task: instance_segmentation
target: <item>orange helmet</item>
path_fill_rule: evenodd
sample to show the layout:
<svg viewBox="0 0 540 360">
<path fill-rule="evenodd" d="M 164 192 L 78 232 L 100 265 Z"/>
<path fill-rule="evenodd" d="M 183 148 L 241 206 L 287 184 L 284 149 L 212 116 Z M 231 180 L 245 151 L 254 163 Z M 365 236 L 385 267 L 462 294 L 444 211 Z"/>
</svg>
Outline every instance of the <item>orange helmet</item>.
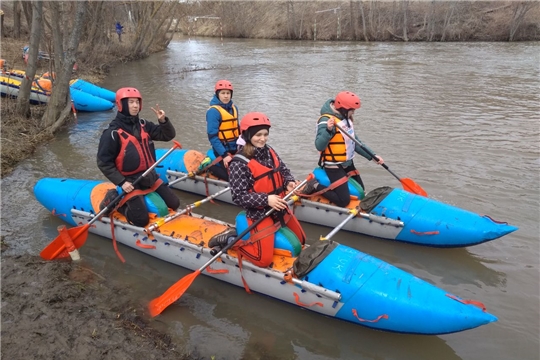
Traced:
<svg viewBox="0 0 540 360">
<path fill-rule="evenodd" d="M 246 131 L 251 127 L 264 125 L 265 126 L 271 127 L 270 121 L 268 117 L 264 114 L 259 112 L 250 112 L 243 116 L 240 123 L 240 129 L 241 133 L 245 132 Z"/>
<path fill-rule="evenodd" d="M 140 109 L 138 110 L 142 110 L 142 97 L 140 93 L 137 89 L 130 87 L 125 87 L 127 88 L 122 88 L 117 91 L 116 94 L 116 104 L 119 112 L 122 112 L 122 104 L 121 100 L 127 98 L 138 98 L 140 102 Z"/>
<path fill-rule="evenodd" d="M 334 103 L 336 110 L 342 109 L 346 110 L 355 109 L 359 109 L 361 106 L 361 101 L 359 97 L 355 94 L 351 92 L 347 91 L 342 92 L 338 93 L 335 99 Z"/>
<path fill-rule="evenodd" d="M 220 90 L 230 90 L 232 93 L 233 91 L 233 87 L 231 82 L 227 80 L 219 80 L 215 85 L 215 92 L 216 92 Z"/>
</svg>

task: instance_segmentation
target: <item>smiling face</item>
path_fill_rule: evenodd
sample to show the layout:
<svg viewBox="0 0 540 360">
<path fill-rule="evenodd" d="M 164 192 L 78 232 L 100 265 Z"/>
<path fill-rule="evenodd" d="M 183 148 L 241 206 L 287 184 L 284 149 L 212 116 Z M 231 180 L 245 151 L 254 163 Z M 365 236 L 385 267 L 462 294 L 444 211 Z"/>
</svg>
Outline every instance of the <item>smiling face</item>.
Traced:
<svg viewBox="0 0 540 360">
<path fill-rule="evenodd" d="M 270 132 L 266 129 L 260 129 L 250 140 L 250 141 L 255 147 L 260 148 L 264 147 L 268 139 L 269 133 Z"/>
<path fill-rule="evenodd" d="M 138 98 L 128 98 L 128 106 L 129 112 L 131 116 L 135 116 L 139 113 L 140 109 L 140 102 Z"/>
<path fill-rule="evenodd" d="M 218 98 L 222 103 L 226 104 L 230 101 L 232 96 L 232 92 L 230 90 L 224 89 L 223 90 L 219 90 Z"/>
</svg>

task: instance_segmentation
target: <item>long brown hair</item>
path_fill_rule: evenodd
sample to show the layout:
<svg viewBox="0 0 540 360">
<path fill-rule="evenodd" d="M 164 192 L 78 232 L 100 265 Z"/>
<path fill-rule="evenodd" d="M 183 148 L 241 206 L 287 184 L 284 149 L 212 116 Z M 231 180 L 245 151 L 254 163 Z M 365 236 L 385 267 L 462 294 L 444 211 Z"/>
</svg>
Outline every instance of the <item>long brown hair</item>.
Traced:
<svg viewBox="0 0 540 360">
<path fill-rule="evenodd" d="M 254 155 L 256 147 L 249 141 L 247 141 L 242 150 L 242 155 L 243 155 L 248 158 L 251 159 Z"/>
</svg>

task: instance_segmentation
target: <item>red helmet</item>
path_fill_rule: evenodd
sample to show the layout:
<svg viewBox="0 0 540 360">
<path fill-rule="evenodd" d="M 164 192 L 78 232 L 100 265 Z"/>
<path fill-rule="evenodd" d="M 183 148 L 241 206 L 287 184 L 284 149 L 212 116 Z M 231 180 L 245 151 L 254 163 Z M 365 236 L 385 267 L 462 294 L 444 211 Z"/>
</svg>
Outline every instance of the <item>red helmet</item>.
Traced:
<svg viewBox="0 0 540 360">
<path fill-rule="evenodd" d="M 117 91 L 116 94 L 116 104 L 119 112 L 123 111 L 122 110 L 122 104 L 121 100 L 127 98 L 138 98 L 140 102 L 140 109 L 138 110 L 142 110 L 142 97 L 140 93 L 137 89 L 130 87 L 125 87 L 127 88 L 122 88 Z"/>
<path fill-rule="evenodd" d="M 240 129 L 241 133 L 242 133 L 247 130 L 251 127 L 257 126 L 264 125 L 271 127 L 270 121 L 268 117 L 264 114 L 259 112 L 250 112 L 243 116 L 240 123 Z"/>
<path fill-rule="evenodd" d="M 230 90 L 231 92 L 233 91 L 233 87 L 231 82 L 227 80 L 220 80 L 216 83 L 215 88 L 215 90 L 216 92 L 220 90 Z"/>
<path fill-rule="evenodd" d="M 338 93 L 335 99 L 334 103 L 336 110 L 343 109 L 347 110 L 354 109 L 359 109 L 361 106 L 361 101 L 359 97 L 355 94 L 351 92 L 347 91 L 342 92 Z"/>
</svg>

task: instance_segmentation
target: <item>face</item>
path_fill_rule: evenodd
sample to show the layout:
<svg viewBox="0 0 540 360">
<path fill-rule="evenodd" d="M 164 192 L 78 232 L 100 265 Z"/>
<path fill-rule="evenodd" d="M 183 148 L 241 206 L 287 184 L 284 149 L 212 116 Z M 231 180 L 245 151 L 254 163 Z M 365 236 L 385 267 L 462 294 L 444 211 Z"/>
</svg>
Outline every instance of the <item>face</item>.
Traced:
<svg viewBox="0 0 540 360">
<path fill-rule="evenodd" d="M 225 104 L 229 102 L 231 100 L 232 94 L 230 90 L 226 90 L 226 89 L 224 90 L 220 90 L 218 96 L 219 100 L 223 103 Z"/>
<path fill-rule="evenodd" d="M 140 109 L 140 102 L 138 98 L 128 98 L 128 106 L 129 112 L 131 116 L 135 116 L 139 113 Z"/>
<path fill-rule="evenodd" d="M 352 118 L 355 112 L 355 109 L 350 109 L 347 114 L 347 118 L 350 119 Z"/>
<path fill-rule="evenodd" d="M 268 129 L 263 129 L 259 131 L 251 138 L 250 142 L 255 146 L 255 147 L 260 148 L 264 147 L 268 139 L 269 133 Z"/>
</svg>

